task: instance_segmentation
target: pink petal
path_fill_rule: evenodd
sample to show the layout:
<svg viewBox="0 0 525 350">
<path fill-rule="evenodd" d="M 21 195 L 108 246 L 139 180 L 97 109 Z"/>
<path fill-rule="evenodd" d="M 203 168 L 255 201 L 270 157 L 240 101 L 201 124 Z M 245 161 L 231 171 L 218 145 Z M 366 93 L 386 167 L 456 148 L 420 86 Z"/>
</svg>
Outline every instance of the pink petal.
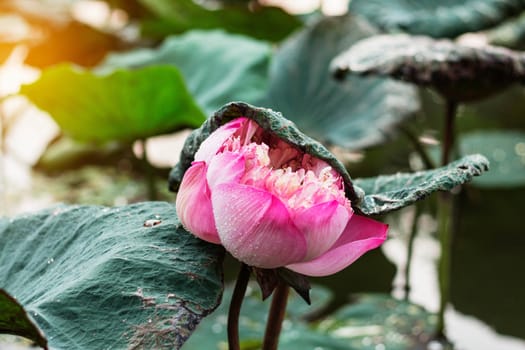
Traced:
<svg viewBox="0 0 525 350">
<path fill-rule="evenodd" d="M 227 139 L 235 133 L 247 120 L 247 118 L 242 117 L 233 120 L 225 124 L 210 134 L 201 144 L 198 150 L 195 154 L 194 160 L 198 161 L 204 161 L 208 163 L 211 159 L 218 151 Z"/>
<path fill-rule="evenodd" d="M 234 182 L 239 182 L 245 171 L 245 159 L 243 155 L 230 152 L 225 152 L 223 153 L 219 153 L 210 159 L 206 176 L 208 185 L 212 192 L 215 187 L 216 186 L 223 183 Z"/>
<path fill-rule="evenodd" d="M 333 274 L 340 271 L 350 265 L 366 252 L 379 246 L 385 241 L 388 225 L 376 221 L 359 215 L 353 215 L 340 238 L 337 241 L 326 253 L 311 261 L 289 265 L 287 268 L 305 275 L 314 276 L 325 276 Z"/>
<path fill-rule="evenodd" d="M 307 261 L 317 257 L 326 252 L 339 238 L 343 232 L 350 218 L 351 214 L 344 206 L 340 205 L 336 200 L 315 205 L 298 213 L 294 217 L 294 223 L 304 235 L 307 243 L 307 253 L 305 259 Z"/>
<path fill-rule="evenodd" d="M 294 262 L 302 261 L 306 253 L 306 242 L 300 231 L 295 227 L 285 206 L 278 198 L 268 192 L 245 185 L 229 183 L 217 185 L 212 193 L 212 202 L 215 219 L 219 236 L 222 244 L 234 257 L 249 265 L 264 268 L 274 268 L 287 265 Z"/>
<path fill-rule="evenodd" d="M 210 191 L 206 181 L 206 172 L 207 168 L 205 162 L 193 162 L 191 167 L 187 170 L 183 177 L 176 199 L 176 212 L 181 222 L 186 229 L 196 236 L 206 241 L 213 243 L 220 244 L 220 240 L 217 231 L 213 214 L 210 196 Z"/>
</svg>

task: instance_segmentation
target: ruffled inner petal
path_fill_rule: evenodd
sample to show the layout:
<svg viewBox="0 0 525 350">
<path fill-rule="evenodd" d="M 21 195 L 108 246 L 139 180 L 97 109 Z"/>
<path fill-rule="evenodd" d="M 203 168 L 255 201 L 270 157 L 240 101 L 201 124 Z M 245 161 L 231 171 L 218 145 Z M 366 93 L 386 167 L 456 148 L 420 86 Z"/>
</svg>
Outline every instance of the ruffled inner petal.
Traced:
<svg viewBox="0 0 525 350">
<path fill-rule="evenodd" d="M 201 144 L 198 150 L 195 154 L 194 159 L 197 161 L 205 161 L 207 164 L 211 159 L 221 148 L 226 141 L 240 129 L 247 120 L 248 119 L 243 117 L 235 119 L 225 124 L 216 130 L 207 137 Z"/>
</svg>

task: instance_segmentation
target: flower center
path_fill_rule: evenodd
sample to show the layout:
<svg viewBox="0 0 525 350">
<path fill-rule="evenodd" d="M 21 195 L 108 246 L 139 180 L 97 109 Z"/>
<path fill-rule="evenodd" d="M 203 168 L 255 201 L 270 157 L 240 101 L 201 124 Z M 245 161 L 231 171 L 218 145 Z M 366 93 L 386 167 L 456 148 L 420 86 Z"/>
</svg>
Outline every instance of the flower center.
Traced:
<svg viewBox="0 0 525 350">
<path fill-rule="evenodd" d="M 329 165 L 325 162 L 308 154 L 302 153 L 294 147 L 278 138 L 271 138 L 267 141 L 272 147 L 261 141 L 262 129 L 257 127 L 258 129 L 251 127 L 251 132 L 246 133 L 246 128 L 240 135 L 236 133 L 224 143 L 222 150 L 242 154 L 245 159 L 245 173 L 239 182 L 270 192 L 282 200 L 289 209 L 304 209 L 320 203 L 335 200 L 352 211 L 350 201 L 345 197 L 343 181 L 340 175 Z"/>
</svg>

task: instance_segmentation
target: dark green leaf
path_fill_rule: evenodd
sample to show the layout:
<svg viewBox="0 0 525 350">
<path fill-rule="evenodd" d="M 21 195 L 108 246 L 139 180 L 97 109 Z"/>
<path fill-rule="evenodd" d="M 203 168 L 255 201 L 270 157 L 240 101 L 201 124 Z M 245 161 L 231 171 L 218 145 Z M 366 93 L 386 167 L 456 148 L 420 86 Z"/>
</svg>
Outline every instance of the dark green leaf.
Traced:
<svg viewBox="0 0 525 350">
<path fill-rule="evenodd" d="M 346 341 L 348 349 L 372 350 L 383 349 L 396 350 L 419 349 L 427 349 L 426 345 L 432 336 L 436 325 L 437 317 L 427 312 L 421 307 L 405 301 L 397 300 L 388 295 L 373 294 L 359 296 L 356 302 L 342 308 L 319 324 L 316 330 Z"/>
<path fill-rule="evenodd" d="M 525 185 L 525 133 L 517 131 L 478 131 L 462 135 L 460 142 L 460 151 L 464 154 L 475 153 L 479 152 L 487 157 L 491 165 L 491 171 L 481 177 L 474 179 L 473 184 L 485 187 L 513 187 Z"/>
<path fill-rule="evenodd" d="M 147 23 L 143 23 L 142 29 L 145 35 L 162 38 L 170 34 L 175 34 L 192 29 L 223 29 L 229 32 L 248 35 L 260 39 L 274 41 L 280 41 L 302 24 L 298 19 L 278 8 L 259 6 L 252 8 L 243 4 L 229 4 L 217 9 L 211 9 L 201 6 L 192 0 L 138 0 L 142 4 L 159 18 Z"/>
<path fill-rule="evenodd" d="M 371 178 L 354 180 L 354 185 L 364 191 L 365 195 L 363 200 L 359 206 L 362 212 L 368 215 L 377 214 L 381 214 L 404 207 L 424 198 L 430 194 L 437 191 L 449 191 L 455 187 L 471 180 L 474 176 L 478 176 L 488 170 L 489 161 L 481 155 L 470 155 L 441 168 L 413 173 L 400 173 L 393 175 L 382 176 Z"/>
<path fill-rule="evenodd" d="M 516 82 L 525 82 L 525 58 L 523 54 L 499 47 L 488 46 L 476 47 L 463 45 L 447 40 L 436 40 L 426 37 L 399 34 L 395 35 L 380 35 L 360 41 L 345 52 L 333 59 L 332 68 L 336 77 L 342 77 L 348 73 L 355 73 L 361 75 L 371 75 L 386 76 L 424 86 L 432 87 L 448 99 L 460 102 L 478 99 L 500 91 Z"/>
<path fill-rule="evenodd" d="M 506 18 L 517 14 L 525 9 L 525 1 L 521 0 L 392 0 L 351 0 L 349 7 L 350 11 L 365 17 L 379 27 L 388 31 L 404 31 L 414 34 L 422 34 L 437 37 L 455 37 L 463 33 L 481 30 L 497 24 Z"/>
<path fill-rule="evenodd" d="M 194 127 L 200 125 L 205 118 L 188 92 L 181 75 L 175 67 L 167 66 L 148 67 L 135 71 L 118 70 L 108 75 L 98 75 L 92 72 L 80 70 L 66 64 L 47 69 L 37 81 L 21 88 L 21 92 L 40 108 L 48 112 L 64 131 L 72 137 L 81 141 L 107 142 L 116 140 L 123 141 L 131 141 L 177 130 L 187 126 Z"/>
<path fill-rule="evenodd" d="M 16 335 L 24 337 L 33 341 L 42 348 L 47 349 L 47 341 L 39 329 L 32 321 L 18 301 L 11 296 L 4 290 L 0 288 L 0 334 L 4 333 Z"/>
<path fill-rule="evenodd" d="M 183 229 L 171 204 L 159 202 L 147 202 L 128 206 L 113 208 L 90 206 L 65 206 L 0 221 L 0 287 L 5 289 L 21 303 L 46 335 L 52 348 L 63 349 L 116 349 L 133 348 L 178 349 L 189 336 L 199 321 L 216 307 L 220 300 L 222 289 L 221 265 L 223 252 L 221 246 L 205 243 Z"/>
<path fill-rule="evenodd" d="M 204 122 L 200 128 L 193 131 L 186 140 L 183 150 L 181 152 L 180 161 L 171 171 L 169 179 L 170 189 L 177 192 L 185 172 L 190 166 L 195 154 L 204 140 L 214 131 L 227 122 L 240 117 L 246 117 L 255 121 L 259 126 L 298 148 L 302 151 L 325 161 L 341 174 L 345 183 L 345 188 L 349 199 L 355 204 L 359 203 L 360 199 L 360 194 L 355 192 L 352 183 L 350 176 L 341 162 L 320 143 L 301 132 L 294 124 L 284 117 L 281 113 L 268 109 L 256 107 L 243 103 L 231 103 L 224 106 Z"/>
<path fill-rule="evenodd" d="M 98 145 L 78 142 L 68 137 L 62 137 L 50 144 L 34 166 L 34 169 L 48 173 L 59 173 L 73 169 L 78 169 L 90 164 L 107 165 L 113 165 L 123 160 L 123 155 L 129 155 L 131 152 L 129 145 L 113 142 L 102 145 Z"/>
<path fill-rule="evenodd" d="M 409 85 L 382 78 L 372 78 L 352 77 L 344 82 L 335 82 L 329 71 L 330 61 L 338 54 L 359 40 L 378 33 L 366 23 L 351 16 L 324 18 L 287 40 L 276 54 L 272 62 L 270 74 L 270 85 L 267 99 L 258 104 L 281 111 L 289 119 L 296 123 L 300 129 L 309 135 L 327 144 L 334 144 L 345 148 L 358 149 L 384 142 L 394 131 L 394 127 L 406 119 L 419 108 L 419 101 L 415 89 Z"/>
<path fill-rule="evenodd" d="M 261 98 L 267 88 L 268 70 L 271 53 L 271 44 L 238 35 L 229 34 L 222 31 L 192 31 L 180 36 L 174 36 L 166 39 L 157 50 L 141 49 L 122 54 L 115 54 L 110 56 L 102 66 L 109 67 L 141 67 L 150 65 L 167 64 L 176 66 L 182 74 L 189 90 L 206 114 L 210 115 L 226 103 L 233 101 L 241 101 L 252 103 Z"/>
</svg>

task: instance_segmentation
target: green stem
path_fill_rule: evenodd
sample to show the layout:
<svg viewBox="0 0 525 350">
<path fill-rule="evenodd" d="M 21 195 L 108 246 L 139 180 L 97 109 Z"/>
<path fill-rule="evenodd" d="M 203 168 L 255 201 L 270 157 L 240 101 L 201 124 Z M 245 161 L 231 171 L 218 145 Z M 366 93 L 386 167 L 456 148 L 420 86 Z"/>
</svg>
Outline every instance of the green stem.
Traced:
<svg viewBox="0 0 525 350">
<path fill-rule="evenodd" d="M 454 146 L 455 140 L 455 117 L 457 109 L 457 102 L 453 101 L 447 100 L 446 105 L 446 115 L 443 138 L 441 160 L 441 165 L 444 166 L 448 164 L 450 160 L 450 155 Z"/>
<path fill-rule="evenodd" d="M 453 203 L 454 199 L 451 193 L 441 193 L 438 198 L 438 234 L 440 243 L 441 251 L 438 267 L 438 274 L 440 294 L 440 304 L 438 314 L 438 321 L 436 331 L 436 338 L 446 339 L 445 332 L 445 318 L 444 318 L 446 307 L 450 298 L 451 253 L 453 232 L 452 219 L 454 216 L 454 207 Z M 448 100 L 446 106 L 446 116 L 443 136 L 441 164 L 443 167 L 449 163 L 451 153 L 454 147 L 455 139 L 454 121 L 457 108 L 457 102 Z"/>
<path fill-rule="evenodd" d="M 141 140 L 142 152 L 142 157 L 141 159 L 144 173 L 146 177 L 147 186 L 148 194 L 148 200 L 154 201 L 158 199 L 158 195 L 156 186 L 155 181 L 155 176 L 153 167 L 149 161 L 147 153 L 146 139 Z"/>
<path fill-rule="evenodd" d="M 228 315 L 227 330 L 228 336 L 229 350 L 240 350 L 239 335 L 239 317 L 242 304 L 246 291 L 250 275 L 250 271 L 248 266 L 243 263 L 239 272 L 235 287 L 233 292 Z"/>
<path fill-rule="evenodd" d="M 438 272 L 440 295 L 440 301 L 436 334 L 437 338 L 445 338 L 445 321 L 444 316 L 446 307 L 450 297 L 450 277 L 451 259 L 452 227 L 451 222 L 453 206 L 452 203 L 452 195 L 449 193 L 441 193 L 438 198 L 438 227 L 439 239 L 441 250 L 441 254 L 438 267 Z"/>
<path fill-rule="evenodd" d="M 420 157 L 424 164 L 426 169 L 433 169 L 436 167 L 433 161 L 423 145 L 420 141 L 419 138 L 408 128 L 406 127 L 401 129 L 413 144 L 415 150 Z"/>
<path fill-rule="evenodd" d="M 407 259 L 404 274 L 404 279 L 405 283 L 404 288 L 404 299 L 408 301 L 409 297 L 411 288 L 410 283 L 410 275 L 411 267 L 412 263 L 413 249 L 415 238 L 417 234 L 417 222 L 419 217 L 421 213 L 421 204 L 415 204 L 415 210 L 413 220 L 412 219 L 410 234 L 407 246 Z"/>
<path fill-rule="evenodd" d="M 267 323 L 263 344 L 262 350 L 277 350 L 279 337 L 284 319 L 289 292 L 289 286 L 284 282 L 280 280 L 272 298 L 272 302 Z"/>
</svg>

